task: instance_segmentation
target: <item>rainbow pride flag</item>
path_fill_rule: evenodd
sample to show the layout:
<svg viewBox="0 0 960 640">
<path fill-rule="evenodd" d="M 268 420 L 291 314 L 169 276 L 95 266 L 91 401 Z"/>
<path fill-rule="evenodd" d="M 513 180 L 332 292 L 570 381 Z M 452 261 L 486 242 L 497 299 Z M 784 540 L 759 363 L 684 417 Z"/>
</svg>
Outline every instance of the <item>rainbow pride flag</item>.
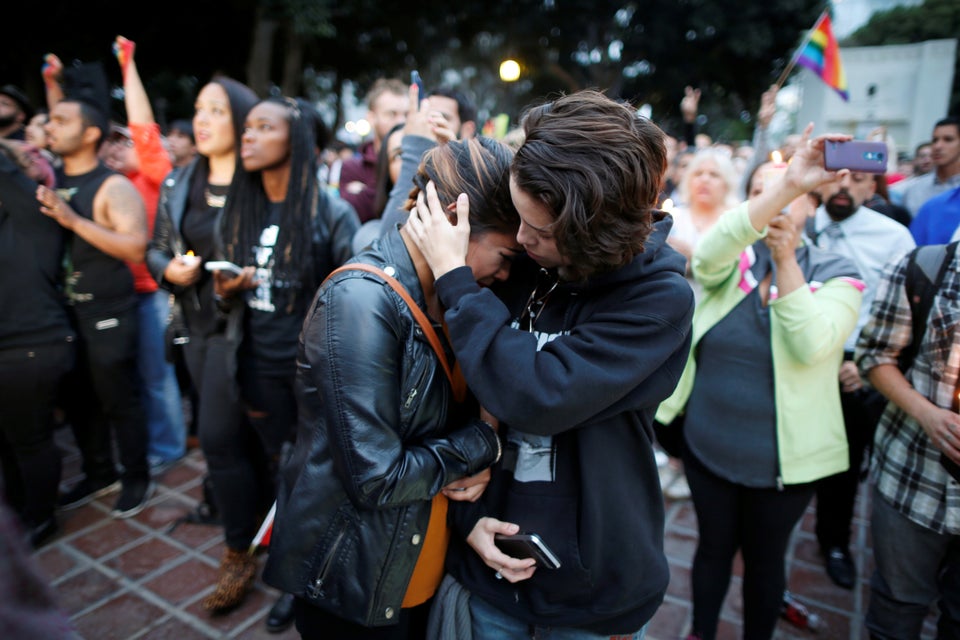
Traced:
<svg viewBox="0 0 960 640">
<path fill-rule="evenodd" d="M 796 53 L 796 63 L 808 68 L 815 73 L 829 86 L 834 89 L 844 101 L 849 101 L 849 96 L 846 76 L 840 56 L 838 43 L 833 33 L 831 19 L 825 10 L 819 18 L 810 33 L 806 41 Z"/>
</svg>

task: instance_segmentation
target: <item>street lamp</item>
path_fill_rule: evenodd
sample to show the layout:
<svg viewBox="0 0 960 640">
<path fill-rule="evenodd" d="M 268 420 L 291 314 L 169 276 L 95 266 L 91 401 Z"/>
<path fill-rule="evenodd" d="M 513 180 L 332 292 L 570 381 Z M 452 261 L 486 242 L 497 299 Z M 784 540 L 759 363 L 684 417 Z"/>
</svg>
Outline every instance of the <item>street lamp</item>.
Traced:
<svg viewBox="0 0 960 640">
<path fill-rule="evenodd" d="M 519 79 L 520 75 L 520 66 L 518 62 L 512 59 L 507 59 L 500 63 L 499 72 L 501 80 L 505 82 L 513 82 Z"/>
</svg>

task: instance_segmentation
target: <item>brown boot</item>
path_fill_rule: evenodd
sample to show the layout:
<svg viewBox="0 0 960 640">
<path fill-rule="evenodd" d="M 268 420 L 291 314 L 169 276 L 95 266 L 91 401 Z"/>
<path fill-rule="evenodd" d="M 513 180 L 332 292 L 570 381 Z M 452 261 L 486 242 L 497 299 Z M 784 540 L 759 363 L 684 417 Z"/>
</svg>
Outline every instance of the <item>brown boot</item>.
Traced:
<svg viewBox="0 0 960 640">
<path fill-rule="evenodd" d="M 216 613 L 227 611 L 241 604 L 253 586 L 257 568 L 257 560 L 245 551 L 240 551 L 227 548 L 221 560 L 218 578 L 215 591 L 203 600 L 202 605 L 205 610 Z"/>
</svg>

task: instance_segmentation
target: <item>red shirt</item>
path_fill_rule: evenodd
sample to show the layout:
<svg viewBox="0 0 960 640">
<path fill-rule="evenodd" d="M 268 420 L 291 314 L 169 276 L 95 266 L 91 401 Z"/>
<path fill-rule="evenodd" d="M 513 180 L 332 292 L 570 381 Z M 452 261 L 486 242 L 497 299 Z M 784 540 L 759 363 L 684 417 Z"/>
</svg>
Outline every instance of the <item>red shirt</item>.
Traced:
<svg viewBox="0 0 960 640">
<path fill-rule="evenodd" d="M 155 123 L 144 124 L 136 123 L 128 123 L 135 149 L 140 161 L 140 171 L 127 175 L 139 192 L 144 202 L 147 215 L 148 235 L 152 237 L 161 184 L 173 168 L 168 153 L 162 143 L 159 125 Z M 134 285 L 136 293 L 147 293 L 156 291 L 159 287 L 148 271 L 145 261 L 141 263 L 127 263 L 134 277 Z"/>
</svg>

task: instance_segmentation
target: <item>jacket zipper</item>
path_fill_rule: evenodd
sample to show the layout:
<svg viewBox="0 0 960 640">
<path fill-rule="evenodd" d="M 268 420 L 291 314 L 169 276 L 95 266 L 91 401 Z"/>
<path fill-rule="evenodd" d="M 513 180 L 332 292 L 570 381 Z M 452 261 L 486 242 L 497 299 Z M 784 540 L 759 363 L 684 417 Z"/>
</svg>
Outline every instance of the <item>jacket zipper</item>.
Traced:
<svg viewBox="0 0 960 640">
<path fill-rule="evenodd" d="M 331 566 L 339 545 L 345 534 L 345 530 L 341 530 L 335 539 L 316 577 L 307 589 L 307 595 L 312 599 L 317 599 L 323 596 L 323 584 Z"/>
<path fill-rule="evenodd" d="M 409 393 L 406 400 L 404 404 L 404 409 L 408 409 L 418 394 L 418 390 L 415 386 Z"/>
</svg>

